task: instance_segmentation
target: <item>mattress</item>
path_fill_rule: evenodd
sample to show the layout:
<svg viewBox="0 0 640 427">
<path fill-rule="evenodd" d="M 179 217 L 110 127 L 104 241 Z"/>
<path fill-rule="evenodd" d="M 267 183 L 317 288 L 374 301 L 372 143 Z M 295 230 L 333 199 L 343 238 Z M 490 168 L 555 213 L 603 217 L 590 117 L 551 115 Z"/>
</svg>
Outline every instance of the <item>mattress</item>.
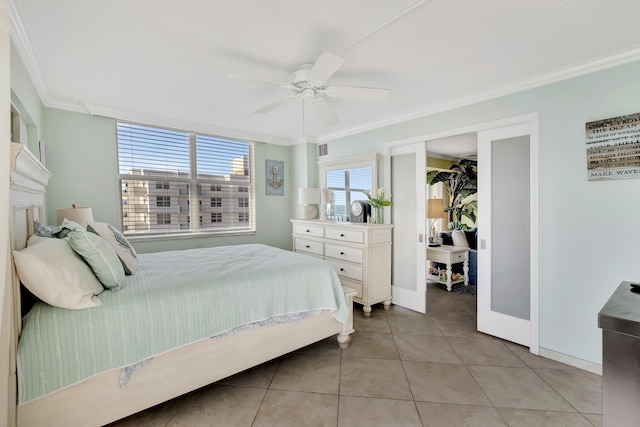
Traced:
<svg viewBox="0 0 640 427">
<path fill-rule="evenodd" d="M 57 308 L 38 302 L 23 319 L 23 330 L 19 341 L 17 361 L 20 403 L 28 402 L 106 371 L 132 366 L 176 348 L 271 319 L 287 319 L 287 315 L 329 310 L 338 321 L 347 323 L 350 315 L 347 301 L 336 273 L 330 265 L 319 259 L 263 245 L 245 245 L 140 254 L 137 274 L 126 277 L 123 289 L 117 292 L 107 291 L 100 294 L 102 306 L 83 310 L 70 310 Z"/>
</svg>

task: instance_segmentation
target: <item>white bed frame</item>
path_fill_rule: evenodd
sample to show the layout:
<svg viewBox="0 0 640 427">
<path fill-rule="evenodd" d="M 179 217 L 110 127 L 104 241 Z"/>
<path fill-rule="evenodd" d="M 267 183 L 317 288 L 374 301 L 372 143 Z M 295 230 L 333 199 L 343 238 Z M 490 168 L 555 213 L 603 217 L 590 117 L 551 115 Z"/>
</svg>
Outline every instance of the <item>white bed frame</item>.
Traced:
<svg viewBox="0 0 640 427">
<path fill-rule="evenodd" d="M 252 329 L 222 338 L 200 341 L 156 357 L 147 365 L 132 376 L 124 389 L 119 388 L 120 369 L 106 372 L 74 385 L 17 406 L 16 373 L 16 361 L 17 343 L 21 330 L 20 282 L 13 267 L 13 324 L 10 354 L 10 382 L 14 384 L 9 407 L 11 420 L 18 426 L 99 426 L 125 417 L 323 339 L 336 335 L 340 348 L 348 348 L 353 330 L 352 318 L 347 324 L 340 323 L 328 312 L 299 321 Z M 28 237 L 34 233 L 34 219 L 44 220 L 44 195 L 50 174 L 24 145 L 13 143 L 12 147 L 11 166 L 11 249 L 18 250 L 24 248 Z M 344 287 L 352 311 L 354 290 Z"/>
</svg>

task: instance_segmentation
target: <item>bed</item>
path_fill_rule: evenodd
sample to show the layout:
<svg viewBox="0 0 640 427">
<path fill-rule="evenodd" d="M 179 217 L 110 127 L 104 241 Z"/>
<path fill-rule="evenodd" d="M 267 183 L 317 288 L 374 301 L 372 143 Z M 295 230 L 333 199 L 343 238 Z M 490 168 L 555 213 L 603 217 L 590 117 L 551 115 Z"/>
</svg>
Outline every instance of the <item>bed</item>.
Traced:
<svg viewBox="0 0 640 427">
<path fill-rule="evenodd" d="M 342 287 L 334 270 L 321 260 L 262 245 L 237 246 L 139 255 L 138 272 L 126 278 L 118 292 L 106 290 L 98 296 L 102 305 L 78 311 L 54 308 L 39 301 L 28 313 L 22 313 L 20 281 L 14 268 L 12 288 L 14 324 L 10 360 L 10 380 L 17 385 L 15 418 L 17 426 L 104 425 L 336 334 L 339 347 L 348 348 L 352 331 L 352 299 L 355 291 Z M 13 250 L 21 250 L 34 232 L 34 220 L 43 220 L 43 199 L 49 173 L 24 146 L 12 145 L 11 193 L 12 209 L 11 241 Z M 125 338 L 121 338 L 113 331 L 126 329 Z M 71 337 L 70 343 L 62 340 L 61 335 Z M 54 355 L 50 361 L 44 355 Z"/>
</svg>

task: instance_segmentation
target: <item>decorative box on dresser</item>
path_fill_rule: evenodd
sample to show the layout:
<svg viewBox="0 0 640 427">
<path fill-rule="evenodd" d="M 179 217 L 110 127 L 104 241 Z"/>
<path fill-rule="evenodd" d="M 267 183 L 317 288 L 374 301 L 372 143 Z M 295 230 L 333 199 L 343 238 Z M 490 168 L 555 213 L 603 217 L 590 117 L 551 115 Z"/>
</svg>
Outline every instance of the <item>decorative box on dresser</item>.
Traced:
<svg viewBox="0 0 640 427">
<path fill-rule="evenodd" d="M 293 246 L 294 252 L 320 257 L 332 264 L 338 274 L 342 284 L 357 291 L 354 301 L 363 305 L 364 316 L 370 317 L 372 305 L 380 302 L 384 302 L 384 307 L 387 311 L 391 303 L 391 231 L 393 226 L 389 224 L 374 224 L 343 222 L 335 222 L 316 220 L 290 220 L 293 224 Z"/>
</svg>

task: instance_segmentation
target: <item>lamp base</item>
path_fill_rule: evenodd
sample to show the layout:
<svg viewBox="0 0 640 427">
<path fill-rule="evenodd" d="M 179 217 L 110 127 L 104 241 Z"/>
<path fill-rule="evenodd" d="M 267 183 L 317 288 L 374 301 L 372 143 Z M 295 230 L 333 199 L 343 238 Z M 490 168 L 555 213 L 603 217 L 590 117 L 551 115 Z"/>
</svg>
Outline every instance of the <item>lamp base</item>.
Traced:
<svg viewBox="0 0 640 427">
<path fill-rule="evenodd" d="M 303 218 L 306 219 L 315 219 L 317 216 L 318 212 L 317 208 L 313 205 L 304 205 L 303 209 L 302 210 Z"/>
</svg>

